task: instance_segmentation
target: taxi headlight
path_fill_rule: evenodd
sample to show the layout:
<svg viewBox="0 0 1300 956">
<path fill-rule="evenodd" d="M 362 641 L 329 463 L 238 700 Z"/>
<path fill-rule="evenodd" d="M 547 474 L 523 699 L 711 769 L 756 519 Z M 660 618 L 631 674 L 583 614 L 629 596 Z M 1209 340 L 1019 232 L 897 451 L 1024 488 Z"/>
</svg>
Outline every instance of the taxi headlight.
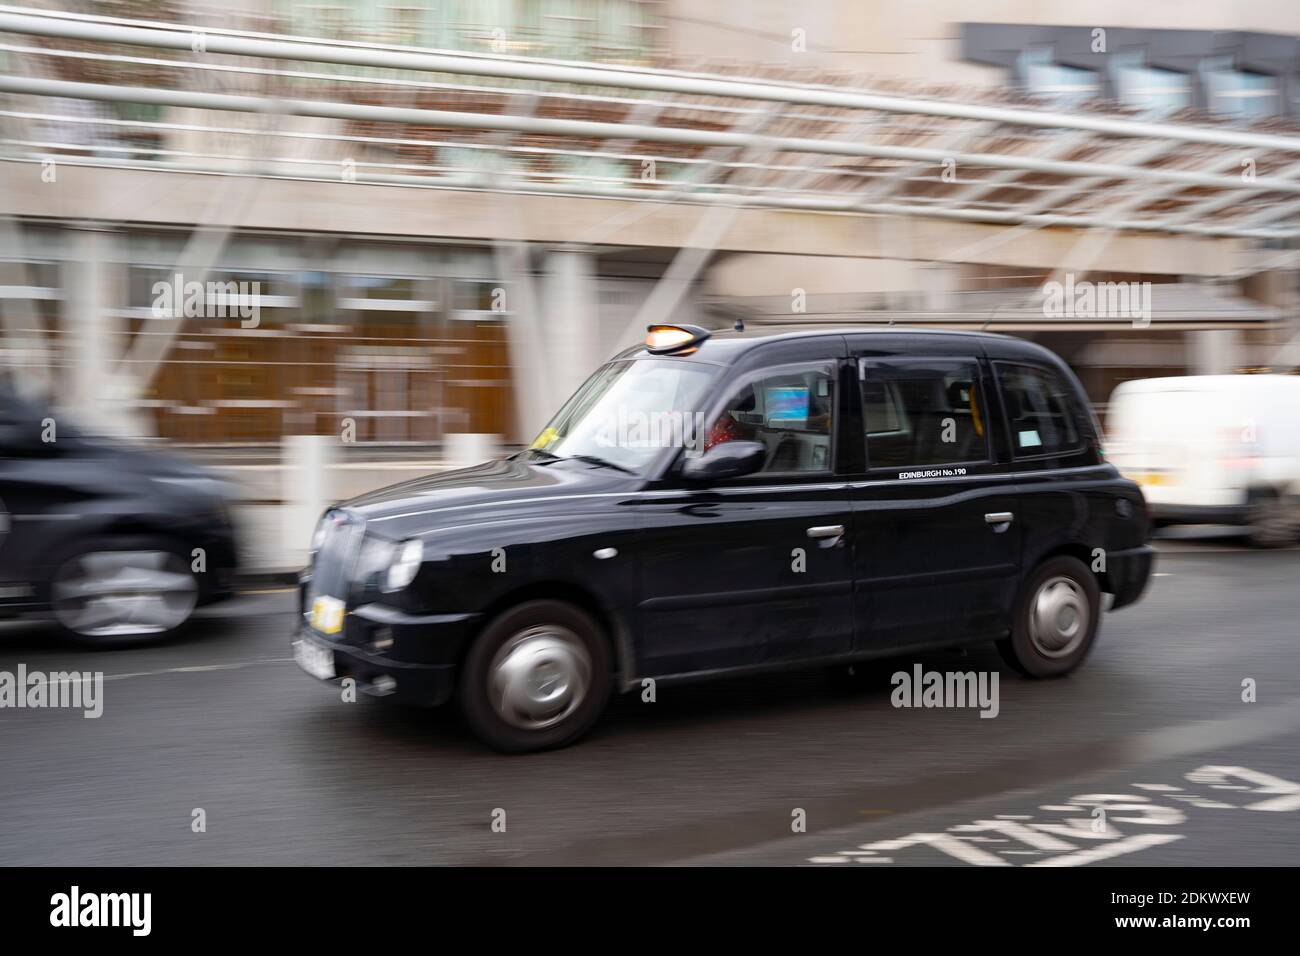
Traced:
<svg viewBox="0 0 1300 956">
<path fill-rule="evenodd" d="M 389 566 L 385 581 L 384 590 L 390 592 L 401 590 L 413 581 L 421 564 L 423 555 L 423 548 L 421 539 L 409 539 L 400 544 L 395 561 Z"/>
</svg>

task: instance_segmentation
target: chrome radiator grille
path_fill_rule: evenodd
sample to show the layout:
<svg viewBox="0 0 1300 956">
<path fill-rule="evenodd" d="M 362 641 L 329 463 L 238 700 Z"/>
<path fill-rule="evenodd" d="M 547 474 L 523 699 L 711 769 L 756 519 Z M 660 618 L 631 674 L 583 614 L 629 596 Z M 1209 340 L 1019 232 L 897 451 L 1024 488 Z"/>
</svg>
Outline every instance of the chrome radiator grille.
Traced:
<svg viewBox="0 0 1300 956">
<path fill-rule="evenodd" d="M 364 534 L 364 524 L 343 512 L 336 511 L 329 514 L 326 519 L 326 529 L 312 568 L 311 580 L 308 589 L 308 598 L 326 595 L 346 600 L 350 592 L 350 583 Z"/>
</svg>

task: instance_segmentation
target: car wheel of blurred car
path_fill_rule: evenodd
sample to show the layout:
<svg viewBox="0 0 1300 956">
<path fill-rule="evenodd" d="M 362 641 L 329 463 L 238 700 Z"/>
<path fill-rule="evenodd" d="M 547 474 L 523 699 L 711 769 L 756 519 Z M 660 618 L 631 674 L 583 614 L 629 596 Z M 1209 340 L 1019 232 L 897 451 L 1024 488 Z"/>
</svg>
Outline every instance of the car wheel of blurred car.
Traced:
<svg viewBox="0 0 1300 956">
<path fill-rule="evenodd" d="M 121 537 L 82 542 L 64 552 L 54 563 L 55 571 L 49 586 L 50 605 L 59 627 L 76 641 L 97 646 L 125 646 L 168 639 L 189 621 L 199 597 L 199 584 L 182 552 L 167 539 L 148 537 Z"/>
<path fill-rule="evenodd" d="M 1075 669 L 1087 655 L 1095 639 L 1100 619 L 1100 588 L 1094 576 L 1080 560 L 1068 556 L 1059 556 L 1045 561 L 1028 579 L 1017 603 L 1011 636 L 997 642 L 999 653 L 1008 664 L 1027 676 L 1046 677 L 1063 675 Z"/>
<path fill-rule="evenodd" d="M 1251 544 L 1261 548 L 1274 548 L 1288 546 L 1296 541 L 1297 526 L 1292 508 L 1279 496 L 1270 492 L 1252 493 L 1248 516 Z"/>
<path fill-rule="evenodd" d="M 612 687 L 609 645 L 597 623 L 581 609 L 563 602 L 539 599 L 506 610 L 489 624 L 472 645 L 460 673 L 458 694 L 461 709 L 474 732 L 487 744 L 503 752 L 520 753 L 564 746 L 584 734 L 601 714 Z"/>
</svg>

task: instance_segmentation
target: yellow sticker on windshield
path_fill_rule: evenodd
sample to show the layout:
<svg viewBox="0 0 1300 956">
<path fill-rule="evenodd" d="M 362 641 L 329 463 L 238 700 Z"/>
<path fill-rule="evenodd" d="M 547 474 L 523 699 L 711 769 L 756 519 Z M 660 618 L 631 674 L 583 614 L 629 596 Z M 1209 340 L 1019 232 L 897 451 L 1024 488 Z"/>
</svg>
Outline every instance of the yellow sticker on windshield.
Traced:
<svg viewBox="0 0 1300 956">
<path fill-rule="evenodd" d="M 544 449 L 558 438 L 558 431 L 552 427 L 547 427 L 539 434 L 530 447 L 534 449 Z"/>
</svg>

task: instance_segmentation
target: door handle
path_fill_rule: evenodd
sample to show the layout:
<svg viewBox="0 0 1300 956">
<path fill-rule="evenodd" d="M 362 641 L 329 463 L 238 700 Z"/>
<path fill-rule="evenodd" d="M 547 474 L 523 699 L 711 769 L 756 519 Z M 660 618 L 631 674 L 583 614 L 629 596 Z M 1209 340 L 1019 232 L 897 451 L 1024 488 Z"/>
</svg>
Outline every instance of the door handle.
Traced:
<svg viewBox="0 0 1300 956">
<path fill-rule="evenodd" d="M 986 513 L 984 517 L 986 523 L 992 525 L 1009 524 L 1014 518 L 1013 512 L 997 512 L 995 513 Z"/>
<path fill-rule="evenodd" d="M 814 539 L 838 538 L 844 534 L 845 530 L 844 525 L 829 525 L 827 526 L 815 526 L 807 528 L 807 537 Z"/>
</svg>

